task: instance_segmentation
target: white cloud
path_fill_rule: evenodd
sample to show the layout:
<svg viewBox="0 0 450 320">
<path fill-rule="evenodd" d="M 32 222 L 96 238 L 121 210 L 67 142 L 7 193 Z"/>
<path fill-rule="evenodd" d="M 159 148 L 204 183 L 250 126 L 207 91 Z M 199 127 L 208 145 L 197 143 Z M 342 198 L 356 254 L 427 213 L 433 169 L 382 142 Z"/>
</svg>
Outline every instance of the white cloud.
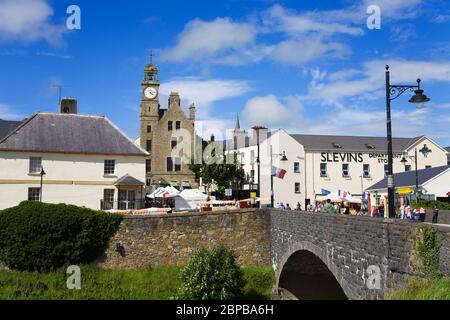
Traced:
<svg viewBox="0 0 450 320">
<path fill-rule="evenodd" d="M 247 101 L 243 113 L 243 118 L 249 127 L 256 125 L 263 125 L 269 127 L 286 127 L 286 125 L 296 120 L 296 113 L 292 111 L 292 106 L 296 103 L 292 101 L 293 97 L 289 97 L 287 103 L 283 104 L 274 94 L 270 94 L 266 96 L 257 96 Z"/>
<path fill-rule="evenodd" d="M 64 26 L 58 26 L 52 23 L 50 19 L 53 15 L 53 10 L 46 0 L 2 0 L 0 3 L 0 40 L 18 40 L 26 42 L 31 42 L 43 39 L 52 44 L 61 44 L 64 31 Z"/>
<path fill-rule="evenodd" d="M 244 52 L 253 42 L 257 33 L 256 27 L 249 23 L 234 22 L 229 18 L 217 18 L 212 21 L 205 21 L 200 19 L 196 19 L 189 22 L 179 36 L 175 46 L 163 51 L 162 55 L 165 60 L 180 62 L 188 60 L 195 61 L 200 61 L 206 58 L 220 58 L 228 59 L 238 52 Z"/>
<path fill-rule="evenodd" d="M 178 92 L 183 100 L 187 101 L 189 104 L 193 102 L 196 104 L 198 113 L 200 117 L 209 115 L 209 110 L 213 103 L 219 101 L 240 96 L 251 90 L 249 86 L 245 81 L 213 79 L 207 80 L 196 78 L 178 78 L 162 83 L 160 91 L 162 94 L 169 95 L 171 91 Z"/>
<path fill-rule="evenodd" d="M 404 84 L 409 83 L 414 84 L 417 78 L 421 78 L 423 83 L 442 82 L 450 82 L 450 61 L 432 62 L 424 61 L 402 60 L 373 60 L 365 63 L 359 73 L 354 70 L 342 70 L 329 75 L 320 81 L 313 79 L 310 84 L 310 89 L 308 99 L 316 99 L 326 101 L 339 101 L 343 98 L 348 97 L 355 97 L 374 98 L 378 98 L 379 91 L 382 90 L 385 84 L 385 65 L 388 64 L 392 66 L 391 71 L 391 82 Z M 344 79 L 339 82 L 339 78 Z M 343 73 L 346 77 L 342 77 Z"/>
<path fill-rule="evenodd" d="M 26 117 L 19 113 L 14 109 L 14 108 L 9 105 L 0 103 L 0 119 L 7 120 L 21 120 L 25 118 Z"/>
</svg>

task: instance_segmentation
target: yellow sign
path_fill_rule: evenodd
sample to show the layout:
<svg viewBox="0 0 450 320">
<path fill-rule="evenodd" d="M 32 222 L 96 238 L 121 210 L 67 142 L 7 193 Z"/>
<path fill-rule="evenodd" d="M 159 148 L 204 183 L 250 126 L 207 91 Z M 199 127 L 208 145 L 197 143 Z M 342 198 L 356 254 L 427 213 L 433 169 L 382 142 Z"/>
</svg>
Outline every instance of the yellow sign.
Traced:
<svg viewBox="0 0 450 320">
<path fill-rule="evenodd" d="M 250 197 L 252 198 L 256 198 L 257 197 L 257 193 L 255 192 L 251 192 Z"/>
<path fill-rule="evenodd" d="M 411 187 L 404 187 L 402 188 L 397 188 L 397 193 L 401 195 L 410 194 L 412 194 L 414 191 L 415 190 Z"/>
</svg>

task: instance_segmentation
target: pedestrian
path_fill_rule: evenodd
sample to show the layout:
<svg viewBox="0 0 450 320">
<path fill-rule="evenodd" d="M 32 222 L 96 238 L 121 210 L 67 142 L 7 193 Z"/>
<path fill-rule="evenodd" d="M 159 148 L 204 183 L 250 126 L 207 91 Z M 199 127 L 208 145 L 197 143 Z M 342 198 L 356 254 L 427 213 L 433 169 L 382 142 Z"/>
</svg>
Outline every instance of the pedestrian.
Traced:
<svg viewBox="0 0 450 320">
<path fill-rule="evenodd" d="M 327 199 L 327 203 L 325 204 L 324 209 L 326 213 L 331 213 L 329 214 L 335 213 L 335 209 L 333 205 L 331 204 L 331 200 L 329 199 Z"/>
<path fill-rule="evenodd" d="M 340 209 L 339 211 L 339 206 L 336 202 L 334 205 L 334 213 L 339 214 L 340 212 L 339 213 Z"/>
<path fill-rule="evenodd" d="M 350 209 L 348 204 L 344 204 L 344 210 L 343 214 L 346 215 L 350 215 Z"/>
<path fill-rule="evenodd" d="M 400 207 L 400 219 L 405 219 L 405 207 L 403 203 Z"/>
<path fill-rule="evenodd" d="M 284 209 L 288 210 L 292 210 L 288 202 L 286 205 L 286 208 Z"/>
<path fill-rule="evenodd" d="M 433 213 L 432 222 L 434 224 L 438 223 L 438 219 L 439 211 L 438 207 L 435 205 L 433 209 Z"/>
<path fill-rule="evenodd" d="M 285 209 L 287 208 L 285 206 L 282 201 L 280 204 L 280 209 L 284 210 Z"/>
<path fill-rule="evenodd" d="M 294 210 L 301 211 L 302 210 L 301 205 L 298 201 L 296 207 L 296 209 Z"/>
</svg>

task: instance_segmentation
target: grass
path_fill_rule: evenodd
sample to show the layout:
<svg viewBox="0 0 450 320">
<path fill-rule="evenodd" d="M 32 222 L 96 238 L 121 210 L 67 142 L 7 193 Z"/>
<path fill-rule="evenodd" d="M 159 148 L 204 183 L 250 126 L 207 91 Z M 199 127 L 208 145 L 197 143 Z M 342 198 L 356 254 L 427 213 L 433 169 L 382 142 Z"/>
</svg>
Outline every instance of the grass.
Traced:
<svg viewBox="0 0 450 320">
<path fill-rule="evenodd" d="M 389 297 L 390 300 L 450 300 L 450 277 L 442 277 L 430 279 L 431 278 L 422 278 L 414 277 L 409 280 L 404 288 L 391 294 Z"/>
<path fill-rule="evenodd" d="M 104 270 L 90 266 L 81 267 L 81 290 L 67 290 L 66 285 L 67 276 L 64 270 L 52 273 L 20 272 L 15 271 L 7 272 L 0 272 L 0 300 L 119 300 L 160 300 L 173 299 L 176 295 L 179 284 L 178 274 L 181 268 L 177 267 L 160 267 L 149 270 L 140 269 L 132 270 Z M 274 280 L 273 270 L 269 267 L 249 267 L 243 269 L 247 283 L 244 289 L 243 299 L 269 299 Z"/>
</svg>

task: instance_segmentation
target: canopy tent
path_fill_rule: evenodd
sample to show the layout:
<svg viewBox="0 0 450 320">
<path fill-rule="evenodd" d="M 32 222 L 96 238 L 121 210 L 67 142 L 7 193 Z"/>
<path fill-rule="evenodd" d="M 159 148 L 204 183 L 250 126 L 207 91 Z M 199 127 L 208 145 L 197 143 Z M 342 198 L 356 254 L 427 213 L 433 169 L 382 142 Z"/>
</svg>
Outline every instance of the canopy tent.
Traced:
<svg viewBox="0 0 450 320">
<path fill-rule="evenodd" d="M 174 195 L 168 196 L 175 199 L 175 210 L 189 210 L 196 209 L 200 207 L 201 203 L 205 202 L 208 197 L 207 194 L 203 193 L 197 189 L 186 189 L 179 193 Z"/>
<path fill-rule="evenodd" d="M 155 190 L 155 191 L 148 195 L 147 196 L 147 197 L 152 198 L 164 198 L 172 196 L 174 196 L 180 193 L 177 189 L 171 186 L 169 186 L 164 188 L 160 187 Z"/>
<path fill-rule="evenodd" d="M 346 193 L 344 197 L 335 192 L 332 192 L 326 195 L 317 195 L 316 198 L 317 201 L 325 201 L 329 200 L 332 202 L 342 202 L 357 203 L 361 203 L 361 199 L 357 198 L 353 196 L 349 193 Z"/>
</svg>

